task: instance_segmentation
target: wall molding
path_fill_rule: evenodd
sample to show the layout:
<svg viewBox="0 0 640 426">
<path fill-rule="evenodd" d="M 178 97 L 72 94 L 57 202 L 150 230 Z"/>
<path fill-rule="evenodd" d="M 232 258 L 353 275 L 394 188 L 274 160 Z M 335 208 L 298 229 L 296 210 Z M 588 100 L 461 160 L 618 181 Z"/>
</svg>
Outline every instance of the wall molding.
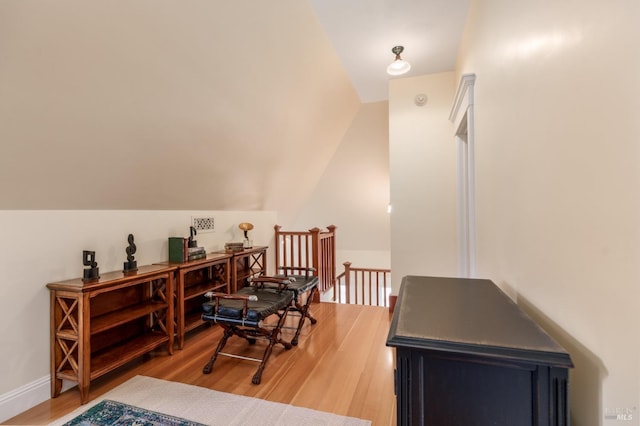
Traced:
<svg viewBox="0 0 640 426">
<path fill-rule="evenodd" d="M 449 117 L 449 121 L 453 121 L 457 133 L 460 126 L 460 123 L 469 106 L 474 104 L 474 100 L 473 89 L 476 77 L 475 74 L 462 74 L 459 85 L 457 90 Z"/>
<path fill-rule="evenodd" d="M 47 375 L 4 394 L 0 395 L 0 422 L 3 422 L 51 398 L 50 375 Z M 70 382 L 64 381 L 62 389 L 63 392 L 75 386 L 75 382 Z"/>
<path fill-rule="evenodd" d="M 475 200 L 474 119 L 474 95 L 473 90 L 475 82 L 475 74 L 464 74 L 461 78 L 448 119 L 453 123 L 455 131 L 455 139 L 457 147 L 457 178 L 458 182 L 457 197 L 458 271 L 459 276 L 471 278 L 475 276 L 475 264 L 476 256 L 475 252 L 476 240 Z"/>
<path fill-rule="evenodd" d="M 4 394 L 0 396 L 0 423 L 21 413 L 50 398 L 50 376 L 48 375 Z"/>
</svg>

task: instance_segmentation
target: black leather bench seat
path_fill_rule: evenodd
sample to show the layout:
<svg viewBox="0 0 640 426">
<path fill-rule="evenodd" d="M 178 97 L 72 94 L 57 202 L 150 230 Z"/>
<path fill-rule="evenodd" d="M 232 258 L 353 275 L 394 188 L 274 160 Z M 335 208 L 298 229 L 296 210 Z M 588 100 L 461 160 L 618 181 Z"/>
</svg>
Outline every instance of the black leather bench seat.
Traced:
<svg viewBox="0 0 640 426">
<path fill-rule="evenodd" d="M 289 279 L 292 281 L 287 285 L 287 289 L 293 292 L 296 298 L 301 294 L 303 294 L 312 289 L 318 285 L 319 280 L 317 276 L 295 275 L 280 275 L 276 276 Z"/>
<path fill-rule="evenodd" d="M 319 278 L 313 275 L 316 269 L 301 267 L 281 267 L 284 273 L 279 274 L 272 278 L 266 277 L 257 278 L 260 280 L 267 280 L 263 285 L 268 286 L 268 280 L 272 279 L 278 280 L 285 279 L 289 281 L 286 288 L 289 291 L 294 294 L 293 303 L 291 307 L 292 311 L 300 312 L 300 317 L 295 334 L 291 341 L 291 345 L 297 345 L 301 331 L 307 317 L 312 325 L 318 321 L 311 315 L 310 308 L 310 303 L 312 302 L 314 295 L 318 290 Z M 301 300 L 304 293 L 307 293 L 306 301 Z"/>
<path fill-rule="evenodd" d="M 215 311 L 215 301 L 211 301 L 203 303 L 203 313 L 202 318 L 207 321 L 231 323 L 241 325 L 246 325 L 252 327 L 258 327 L 260 322 L 266 318 L 284 309 L 292 302 L 294 295 L 291 291 L 278 291 L 274 289 L 262 288 L 258 289 L 254 287 L 249 286 L 241 289 L 235 295 L 241 295 L 254 296 L 256 300 L 249 300 L 247 304 L 247 309 L 246 316 L 243 318 L 243 300 L 220 299 L 217 314 Z"/>
</svg>

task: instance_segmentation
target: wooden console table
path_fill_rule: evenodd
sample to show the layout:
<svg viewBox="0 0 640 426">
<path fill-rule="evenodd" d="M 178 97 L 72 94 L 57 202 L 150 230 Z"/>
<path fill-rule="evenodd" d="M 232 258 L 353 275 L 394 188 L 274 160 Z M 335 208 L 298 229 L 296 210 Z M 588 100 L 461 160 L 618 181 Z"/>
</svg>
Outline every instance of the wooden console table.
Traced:
<svg viewBox="0 0 640 426">
<path fill-rule="evenodd" d="M 173 354 L 174 267 L 150 265 L 140 267 L 137 272 L 126 274 L 120 271 L 105 273 L 95 282 L 84 283 L 80 278 L 46 284 L 50 291 L 51 333 L 51 394 L 53 398 L 60 395 L 63 379 L 77 382 L 82 404 L 88 402 L 90 381 L 166 343 L 168 353 Z"/>
<path fill-rule="evenodd" d="M 569 354 L 532 320 L 490 280 L 407 276 L 403 281 L 386 344 L 396 348 L 396 371 L 397 425 L 440 425 L 457 426 L 476 425 L 533 426 L 569 426 L 568 389 L 568 369 L 573 367 Z"/>
<path fill-rule="evenodd" d="M 159 265 L 171 266 L 176 268 L 175 291 L 175 299 L 176 305 L 175 314 L 176 322 L 175 326 L 178 349 L 183 349 L 185 333 L 192 330 L 205 323 L 201 318 L 202 312 L 202 303 L 204 303 L 204 294 L 210 291 L 230 292 L 230 263 L 231 255 L 224 253 L 209 253 L 206 258 L 180 263 L 160 262 Z"/>
</svg>

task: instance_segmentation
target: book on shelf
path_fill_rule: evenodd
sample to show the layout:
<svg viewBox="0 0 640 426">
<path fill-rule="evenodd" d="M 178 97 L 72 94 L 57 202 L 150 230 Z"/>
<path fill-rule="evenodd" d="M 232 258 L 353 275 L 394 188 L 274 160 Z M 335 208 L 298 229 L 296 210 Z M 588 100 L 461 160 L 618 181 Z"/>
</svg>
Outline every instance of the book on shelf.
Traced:
<svg viewBox="0 0 640 426">
<path fill-rule="evenodd" d="M 242 242 L 227 242 L 229 243 L 225 243 L 225 251 L 228 252 L 237 252 L 242 251 L 244 250 L 244 246 Z"/>
<path fill-rule="evenodd" d="M 206 258 L 206 249 L 203 247 L 188 247 L 188 238 L 176 237 L 169 237 L 168 241 L 169 251 L 169 262 L 178 263 L 183 263 L 188 261 Z"/>
<path fill-rule="evenodd" d="M 202 252 L 200 253 L 189 254 L 188 257 L 188 261 L 199 260 L 197 259 L 202 259 L 206 258 L 206 252 Z"/>
<path fill-rule="evenodd" d="M 203 247 L 191 247 L 189 248 L 188 249 L 188 253 L 189 255 L 194 254 L 204 253 L 205 252 L 205 248 Z"/>
<path fill-rule="evenodd" d="M 179 263 L 184 262 L 187 258 L 188 254 L 187 250 L 187 239 L 180 237 L 169 237 L 168 242 L 168 246 L 169 262 Z"/>
</svg>

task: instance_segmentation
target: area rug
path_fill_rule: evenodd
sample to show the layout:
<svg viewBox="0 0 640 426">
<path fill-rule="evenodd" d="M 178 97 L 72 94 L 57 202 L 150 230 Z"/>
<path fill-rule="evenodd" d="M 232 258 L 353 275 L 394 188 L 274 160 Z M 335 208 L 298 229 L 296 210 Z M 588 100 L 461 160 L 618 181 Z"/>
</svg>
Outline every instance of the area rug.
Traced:
<svg viewBox="0 0 640 426">
<path fill-rule="evenodd" d="M 150 426 L 205 426 L 200 423 L 194 422 L 184 419 L 152 411 L 111 400 L 103 400 L 83 413 L 66 423 L 65 426 L 112 426 L 121 425 Z"/>
<path fill-rule="evenodd" d="M 215 426 L 297 426 L 301 425 L 316 426 L 366 426 L 371 425 L 370 421 L 274 402 L 216 391 L 201 387 L 162 380 L 144 376 L 137 376 L 92 401 L 50 424 L 54 426 L 62 426 L 106 400 L 123 403 L 136 409 L 149 411 L 156 415 L 164 415 L 188 425 L 192 422 Z M 80 422 L 76 425 L 92 425 Z M 145 423 L 150 425 L 164 423 Z M 129 422 L 129 425 L 139 423 Z"/>
</svg>

